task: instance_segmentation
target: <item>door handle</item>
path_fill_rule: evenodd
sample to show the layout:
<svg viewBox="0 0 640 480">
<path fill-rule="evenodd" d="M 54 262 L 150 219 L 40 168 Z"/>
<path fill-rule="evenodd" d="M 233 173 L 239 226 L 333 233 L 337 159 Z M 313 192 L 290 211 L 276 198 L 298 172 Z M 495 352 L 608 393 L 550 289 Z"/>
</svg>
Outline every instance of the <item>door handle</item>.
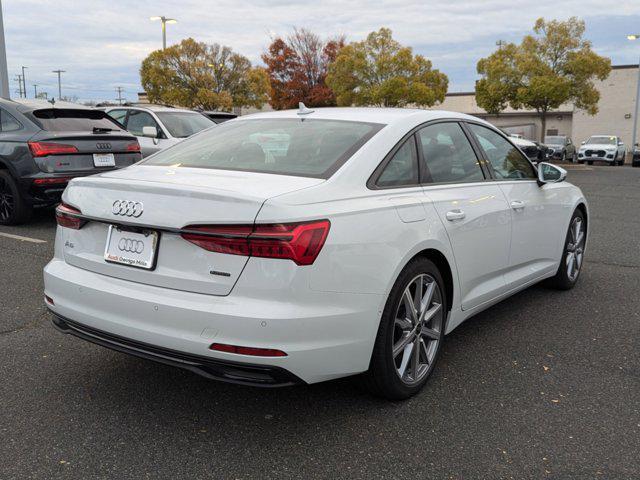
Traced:
<svg viewBox="0 0 640 480">
<path fill-rule="evenodd" d="M 466 215 L 463 210 L 457 209 L 456 210 L 452 210 L 447 212 L 446 215 L 446 219 L 449 221 L 453 221 L 463 219 L 467 216 Z"/>
<path fill-rule="evenodd" d="M 525 208 L 525 202 L 520 200 L 513 200 L 510 204 L 511 208 L 515 210 L 520 210 Z"/>
</svg>

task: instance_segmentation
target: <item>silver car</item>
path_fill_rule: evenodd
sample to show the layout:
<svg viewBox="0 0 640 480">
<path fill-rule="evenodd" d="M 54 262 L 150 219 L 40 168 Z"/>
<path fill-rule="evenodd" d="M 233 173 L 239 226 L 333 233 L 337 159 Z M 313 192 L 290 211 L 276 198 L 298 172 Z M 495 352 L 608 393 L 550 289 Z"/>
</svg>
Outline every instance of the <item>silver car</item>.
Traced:
<svg viewBox="0 0 640 480">
<path fill-rule="evenodd" d="M 142 156 L 145 157 L 177 143 L 186 138 L 202 130 L 217 125 L 212 120 L 198 112 L 189 110 L 157 105 L 142 105 L 138 106 L 118 106 L 105 108 L 106 113 L 119 122 L 131 133 L 137 137 L 141 148 Z"/>
</svg>

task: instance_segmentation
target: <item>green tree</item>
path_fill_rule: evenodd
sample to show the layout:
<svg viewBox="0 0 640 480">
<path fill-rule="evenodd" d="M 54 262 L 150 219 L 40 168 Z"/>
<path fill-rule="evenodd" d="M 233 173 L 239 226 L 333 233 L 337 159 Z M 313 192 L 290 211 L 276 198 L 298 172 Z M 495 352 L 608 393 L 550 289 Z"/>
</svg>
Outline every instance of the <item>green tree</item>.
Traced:
<svg viewBox="0 0 640 480">
<path fill-rule="evenodd" d="M 164 50 L 153 51 L 143 62 L 140 69 L 141 83 L 151 102 L 166 103 L 192 108 L 199 108 L 217 110 L 228 110 L 233 107 L 252 106 L 259 108 L 268 100 L 269 89 L 268 78 L 263 68 L 251 66 L 249 59 L 227 48 L 216 44 L 210 45 L 189 38 Z"/>
<path fill-rule="evenodd" d="M 573 17 L 566 21 L 545 21 L 542 17 L 537 20 L 534 27 L 534 35 L 526 35 L 519 45 L 511 43 L 504 45 L 488 57 L 479 60 L 477 70 L 481 77 L 476 83 L 476 100 L 478 105 L 490 113 L 498 114 L 508 106 L 517 109 L 524 107 L 533 109 L 539 114 L 541 122 L 541 141 L 545 138 L 547 113 L 564 103 L 572 101 L 577 108 L 585 110 L 593 116 L 598 110 L 599 93 L 594 84 L 594 79 L 605 80 L 611 71 L 611 62 L 609 58 L 602 57 L 593 52 L 590 42 L 582 38 L 585 30 L 585 23 Z"/>
<path fill-rule="evenodd" d="M 448 79 L 446 75 L 433 68 L 431 62 L 419 54 L 414 56 L 410 47 L 404 47 L 392 37 L 392 30 L 382 27 L 379 31 L 370 33 L 364 41 L 351 43 L 340 50 L 336 59 L 329 67 L 327 85 L 335 92 L 338 105 L 346 106 L 353 105 L 369 105 L 391 107 L 403 107 L 408 105 L 423 106 L 431 106 L 444 100 L 448 85 Z"/>
</svg>

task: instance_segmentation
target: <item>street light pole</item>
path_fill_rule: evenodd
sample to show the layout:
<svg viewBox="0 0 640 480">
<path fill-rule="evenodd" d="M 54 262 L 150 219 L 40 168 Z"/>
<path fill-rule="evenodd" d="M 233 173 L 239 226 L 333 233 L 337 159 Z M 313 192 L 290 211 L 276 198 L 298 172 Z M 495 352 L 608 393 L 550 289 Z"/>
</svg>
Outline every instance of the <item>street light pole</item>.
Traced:
<svg viewBox="0 0 640 480">
<path fill-rule="evenodd" d="M 153 21 L 157 20 L 161 20 L 162 36 L 163 50 L 166 49 L 166 24 L 170 24 L 177 23 L 177 20 L 172 18 L 168 18 L 164 16 L 154 16 L 149 19 Z"/>
<path fill-rule="evenodd" d="M 10 95 L 8 73 L 5 44 L 4 30 L 3 26 L 2 7 L 1 0 L 0 1 L 0 97 L 9 99 Z"/>
<path fill-rule="evenodd" d="M 640 95 L 640 60 L 639 58 L 637 84 L 635 104 L 634 119 L 633 125 L 632 140 L 632 144 L 631 148 L 632 156 L 636 145 L 637 135 L 637 128 L 639 111 Z M 640 34 L 632 34 L 627 36 L 627 40 L 636 40 L 640 38 Z"/>
</svg>

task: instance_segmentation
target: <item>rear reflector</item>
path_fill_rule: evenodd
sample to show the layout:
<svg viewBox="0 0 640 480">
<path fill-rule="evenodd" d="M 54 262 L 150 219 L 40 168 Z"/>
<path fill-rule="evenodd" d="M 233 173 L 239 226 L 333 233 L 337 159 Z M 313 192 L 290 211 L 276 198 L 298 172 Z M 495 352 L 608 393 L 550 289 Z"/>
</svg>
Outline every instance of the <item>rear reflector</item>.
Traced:
<svg viewBox="0 0 640 480">
<path fill-rule="evenodd" d="M 51 155 L 71 154 L 78 153 L 78 149 L 72 145 L 61 144 L 52 142 L 28 142 L 29 149 L 34 157 L 41 157 Z"/>
<path fill-rule="evenodd" d="M 141 151 L 140 146 L 137 140 L 129 142 L 128 142 L 125 149 L 128 152 L 139 152 Z"/>
<path fill-rule="evenodd" d="M 61 202 L 56 208 L 56 218 L 57 224 L 63 227 L 78 230 L 84 225 L 85 221 L 77 216 L 81 215 L 81 211 Z"/>
<path fill-rule="evenodd" d="M 215 343 L 209 347 L 211 350 L 229 353 L 252 356 L 275 357 L 283 357 L 288 355 L 281 350 L 262 348 L 239 346 Z"/>
<path fill-rule="evenodd" d="M 42 178 L 38 178 L 34 179 L 33 184 L 41 186 L 44 185 L 53 185 L 66 184 L 74 177 L 66 177 L 58 177 Z"/>
<path fill-rule="evenodd" d="M 212 252 L 267 258 L 289 259 L 300 265 L 312 265 L 325 243 L 330 227 L 329 219 L 309 222 L 282 224 L 232 225 L 208 226 L 188 226 L 183 229 L 182 237 L 186 240 Z"/>
</svg>

